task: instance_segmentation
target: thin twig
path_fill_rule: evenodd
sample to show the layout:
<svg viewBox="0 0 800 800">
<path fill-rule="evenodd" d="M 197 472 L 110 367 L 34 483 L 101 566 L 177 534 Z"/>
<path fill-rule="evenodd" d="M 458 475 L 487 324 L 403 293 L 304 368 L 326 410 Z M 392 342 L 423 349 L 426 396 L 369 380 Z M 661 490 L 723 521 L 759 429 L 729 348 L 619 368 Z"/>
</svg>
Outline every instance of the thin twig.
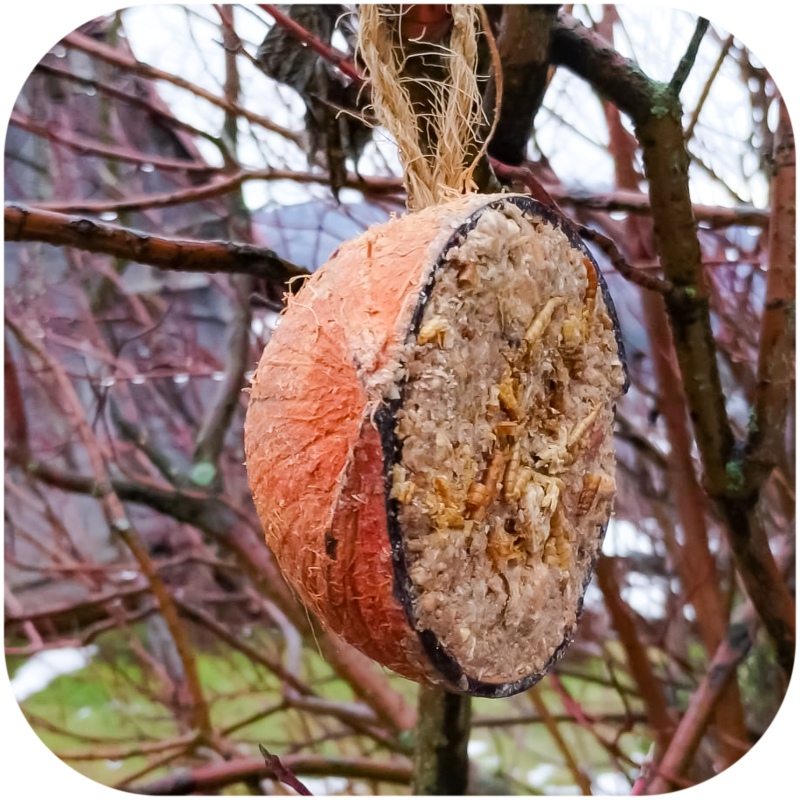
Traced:
<svg viewBox="0 0 800 800">
<path fill-rule="evenodd" d="M 69 148 L 81 155 L 90 156 L 97 156 L 125 163 L 150 166 L 165 171 L 181 171 L 189 173 L 213 173 L 219 171 L 206 163 L 187 159 L 170 158 L 156 154 L 143 153 L 129 148 L 104 144 L 97 140 L 38 123 L 34 120 L 17 112 L 12 112 L 10 121 L 12 125 Z"/>
<path fill-rule="evenodd" d="M 573 777 L 582 794 L 588 796 L 592 795 L 591 782 L 586 774 L 581 768 L 572 751 L 559 730 L 556 720 L 547 707 L 540 693 L 540 687 L 534 687 L 527 692 L 529 698 L 537 710 L 540 718 L 562 756 L 569 771 Z"/>
<path fill-rule="evenodd" d="M 674 288 L 671 282 L 657 276 L 651 275 L 630 265 L 624 257 L 613 240 L 597 231 L 581 224 L 578 228 L 581 237 L 588 241 L 595 243 L 608 257 L 614 269 L 631 282 L 648 290 L 664 294 L 671 292 Z"/>
<path fill-rule="evenodd" d="M 250 122 L 278 134 L 298 145 L 301 145 L 301 135 L 275 123 L 270 119 L 237 105 L 231 105 L 226 99 L 221 98 L 193 83 L 171 73 L 159 69 L 139 61 L 118 49 L 74 31 L 62 40 L 63 44 L 88 54 L 105 62 L 155 81 L 165 81 L 185 90 L 224 110 L 234 112 Z"/>
<path fill-rule="evenodd" d="M 7 317 L 6 322 L 21 345 L 35 356 L 52 376 L 66 405 L 65 413 L 82 440 L 91 466 L 94 479 L 100 489 L 99 499 L 109 527 L 129 548 L 150 586 L 180 657 L 187 688 L 192 700 L 192 725 L 206 737 L 211 734 L 211 723 L 208 705 L 205 698 L 197 669 L 197 664 L 187 630 L 180 619 L 173 599 L 157 570 L 141 538 L 132 523 L 112 485 L 104 457 L 74 387 L 59 362 L 27 334 L 20 323 Z"/>
<path fill-rule="evenodd" d="M 662 794 L 670 791 L 677 778 L 681 778 L 692 761 L 717 704 L 735 675 L 738 666 L 748 653 L 752 644 L 752 619 L 732 624 L 725 640 L 721 643 L 697 690 L 693 695 L 668 747 L 653 773 L 653 780 L 647 787 L 647 794 Z M 752 606 L 748 615 L 752 617 Z"/>
<path fill-rule="evenodd" d="M 669 90 L 677 96 L 680 92 L 695 62 L 698 50 L 700 45 L 709 25 L 709 21 L 703 17 L 699 17 L 697 21 L 695 30 L 686 51 L 679 64 L 669 84 Z"/>
<path fill-rule="evenodd" d="M 350 57 L 321 41 L 293 19 L 279 10 L 274 4 L 257 4 L 260 8 L 272 16 L 276 24 L 288 31 L 299 41 L 308 47 L 334 66 L 351 81 L 363 86 L 367 82 L 366 77 L 360 73 L 354 65 Z"/>
<path fill-rule="evenodd" d="M 693 109 L 689 122 L 686 127 L 684 136 L 687 143 L 692 137 L 700 115 L 710 92 L 712 86 L 727 56 L 734 41 L 734 35 L 729 35 L 723 44 L 719 55 L 704 85 L 699 98 Z"/>
<path fill-rule="evenodd" d="M 271 770 L 277 780 L 293 789 L 298 795 L 305 796 L 312 796 L 312 794 L 304 784 L 298 780 L 291 770 L 284 765 L 278 757 L 270 753 L 263 745 L 259 744 L 259 749 L 267 767 Z"/>
<path fill-rule="evenodd" d="M 97 214 L 114 212 L 118 213 L 168 207 L 216 198 L 237 190 L 245 183 L 251 181 L 273 181 L 288 180 L 303 184 L 328 184 L 330 180 L 327 173 L 298 172 L 290 169 L 268 168 L 253 170 L 241 170 L 229 176 L 200 185 L 157 194 L 148 194 L 129 197 L 122 200 L 98 201 L 81 199 L 31 203 L 35 208 L 66 213 L 88 213 Z M 367 195 L 389 195 L 401 193 L 403 189 L 401 181 L 394 178 L 364 178 L 349 173 L 342 186 L 357 189 Z"/>
</svg>

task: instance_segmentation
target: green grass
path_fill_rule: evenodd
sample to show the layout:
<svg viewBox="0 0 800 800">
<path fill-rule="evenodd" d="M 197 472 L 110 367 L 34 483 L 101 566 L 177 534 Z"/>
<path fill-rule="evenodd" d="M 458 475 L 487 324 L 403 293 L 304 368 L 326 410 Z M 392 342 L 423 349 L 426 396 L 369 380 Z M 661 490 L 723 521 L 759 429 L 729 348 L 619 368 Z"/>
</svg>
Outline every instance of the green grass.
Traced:
<svg viewBox="0 0 800 800">
<path fill-rule="evenodd" d="M 24 701 L 21 706 L 45 745 L 57 754 L 95 751 L 98 746 L 131 747 L 139 742 L 179 737 L 181 730 L 170 709 L 157 698 L 157 686 L 144 672 L 120 634 L 112 633 L 98 640 L 99 653 L 85 669 L 57 678 L 45 689 Z M 549 787 L 574 785 L 574 778 L 563 764 L 563 757 L 543 724 L 516 725 L 503 730 L 474 728 L 472 740 L 485 742 L 486 750 L 474 758 L 485 776 L 495 776 L 519 793 L 536 793 Z M 281 701 L 280 685 L 273 675 L 238 652 L 222 647 L 197 650 L 199 671 L 215 729 L 225 729 Z M 363 755 L 366 741 L 363 737 L 330 738 L 331 732 L 342 727 L 330 718 L 287 710 L 253 721 L 232 734 L 238 754 L 256 756 L 259 742 L 278 755 L 296 751 L 298 742 L 313 740 L 310 751 L 328 756 Z M 304 649 L 301 676 L 328 700 L 353 701 L 352 689 L 337 677 L 312 646 Z M 607 752 L 588 731 L 576 725 L 562 723 L 559 729 L 582 766 L 590 775 L 614 769 Z M 564 686 L 587 713 L 623 712 L 624 708 L 612 688 L 573 677 L 563 677 Z M 68 761 L 77 771 L 103 784 L 113 784 L 143 768 L 153 756 L 133 755 L 121 761 Z M 532 713 L 533 707 L 525 694 L 505 700 L 475 699 L 473 717 L 509 716 Z M 649 742 L 634 730 L 619 737 L 618 744 L 626 752 L 646 752 Z M 279 641 L 268 632 L 259 632 L 250 639 L 253 645 L 275 654 Z M 391 684 L 415 705 L 417 685 L 392 675 Z M 543 764 L 553 765 L 554 771 L 539 786 L 530 786 L 528 772 Z M 581 671 L 607 679 L 607 668 L 600 658 L 581 662 Z M 555 714 L 564 711 L 560 700 L 545 680 L 542 695 L 548 708 Z M 615 740 L 618 732 L 610 728 L 600 731 L 608 741 Z M 368 751 L 378 760 L 389 754 L 379 748 Z M 12 659 L 8 670 L 13 673 L 25 659 Z M 166 767 L 147 776 L 149 781 L 168 771 Z M 386 786 L 385 791 L 398 794 L 402 787 Z"/>
</svg>

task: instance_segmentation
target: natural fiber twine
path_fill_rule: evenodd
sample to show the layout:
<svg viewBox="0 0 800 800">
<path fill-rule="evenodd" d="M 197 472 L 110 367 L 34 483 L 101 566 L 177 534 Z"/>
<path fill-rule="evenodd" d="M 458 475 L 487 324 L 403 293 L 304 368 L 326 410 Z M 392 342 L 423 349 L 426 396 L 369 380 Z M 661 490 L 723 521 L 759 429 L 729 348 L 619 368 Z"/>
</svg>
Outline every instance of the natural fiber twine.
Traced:
<svg viewBox="0 0 800 800">
<path fill-rule="evenodd" d="M 423 117 L 414 111 L 408 89 L 409 82 L 417 79 L 403 74 L 408 57 L 400 33 L 400 13 L 396 7 L 361 4 L 359 8 L 358 49 L 368 71 L 375 115 L 397 142 L 403 167 L 408 209 L 413 211 L 474 191 L 473 173 L 484 149 L 475 154 L 475 144 L 486 121 L 477 77 L 479 20 L 479 10 L 475 4 L 453 4 L 450 8 L 454 20 L 448 47 L 432 45 L 430 53 L 445 60 L 447 76 L 445 81 L 431 81 L 429 86 L 433 101 L 428 121 L 432 129 L 430 155 L 421 149 Z"/>
</svg>

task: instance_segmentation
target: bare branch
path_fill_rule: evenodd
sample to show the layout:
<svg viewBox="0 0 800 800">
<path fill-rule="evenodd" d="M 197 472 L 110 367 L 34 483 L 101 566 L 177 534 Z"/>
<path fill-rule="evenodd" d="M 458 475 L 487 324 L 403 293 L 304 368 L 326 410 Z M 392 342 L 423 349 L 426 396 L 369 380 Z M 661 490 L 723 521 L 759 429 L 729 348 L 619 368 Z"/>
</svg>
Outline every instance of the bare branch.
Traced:
<svg viewBox="0 0 800 800">
<path fill-rule="evenodd" d="M 709 21 L 705 18 L 699 17 L 697 21 L 695 31 L 684 55 L 681 59 L 672 78 L 669 83 L 669 90 L 678 96 L 694 64 L 700 45 L 709 25 Z"/>
<path fill-rule="evenodd" d="M 121 539 L 130 550 L 147 580 L 178 651 L 192 707 L 192 723 L 204 736 L 211 733 L 211 720 L 197 669 L 196 658 L 185 627 L 180 619 L 173 599 L 138 533 L 132 524 L 120 500 L 111 485 L 105 460 L 76 391 L 60 363 L 28 336 L 20 324 L 7 319 L 7 323 L 22 346 L 36 356 L 46 371 L 51 374 L 66 405 L 65 414 L 82 440 L 92 469 L 94 480 L 101 489 L 99 499 L 110 530 Z"/>
<path fill-rule="evenodd" d="M 132 792 L 148 795 L 164 795 L 207 794 L 237 783 L 251 779 L 277 778 L 274 772 L 267 766 L 262 758 L 252 759 L 239 758 L 198 768 L 192 771 L 159 779 L 148 784 L 129 787 Z M 313 755 L 290 755 L 282 756 L 282 764 L 296 775 L 315 776 L 337 776 L 370 780 L 406 785 L 411 781 L 411 765 L 406 759 L 398 758 L 390 762 L 382 762 L 369 758 L 329 758 Z"/>
<path fill-rule="evenodd" d="M 330 180 L 326 173 L 307 173 L 284 169 L 265 168 L 260 170 L 241 170 L 227 177 L 215 180 L 208 183 L 159 194 L 133 196 L 119 201 L 68 200 L 32 203 L 33 208 L 69 213 L 82 212 L 96 214 L 111 212 L 117 213 L 167 207 L 202 201 L 222 196 L 237 190 L 248 181 L 273 181 L 288 180 L 303 184 L 329 184 Z M 353 173 L 348 175 L 342 186 L 357 189 L 368 195 L 391 195 L 403 192 L 402 181 L 392 178 L 361 178 Z"/>
<path fill-rule="evenodd" d="M 365 85 L 368 81 L 356 68 L 350 57 L 323 42 L 304 28 L 289 16 L 280 11 L 278 7 L 272 4 L 258 4 L 260 8 L 272 16 L 276 24 L 290 32 L 299 42 L 308 47 L 334 66 L 351 81 L 355 82 L 360 85 Z"/>
<path fill-rule="evenodd" d="M 191 272 L 220 272 L 249 275 L 273 282 L 284 283 L 295 277 L 307 274 L 305 270 L 278 257 L 273 251 L 242 244 L 164 238 L 88 219 L 17 205 L 5 205 L 5 231 L 7 241 L 40 241 L 56 246 L 69 246 L 97 253 L 101 253 L 164 269 Z"/>
<path fill-rule="evenodd" d="M 13 112 L 10 120 L 12 125 L 69 148 L 82 155 L 91 156 L 99 156 L 121 162 L 141 165 L 146 164 L 165 171 L 181 171 L 189 173 L 213 173 L 219 171 L 206 163 L 185 159 L 176 159 L 153 154 L 139 152 L 129 148 L 104 144 L 94 139 L 67 132 L 61 129 L 39 124 L 34 120 L 17 112 Z"/>
<path fill-rule="evenodd" d="M 301 135 L 274 123 L 271 119 L 264 117 L 237 105 L 233 105 L 224 98 L 219 97 L 197 85 L 180 77 L 143 63 L 119 49 L 95 40 L 81 33 L 73 32 L 62 40 L 63 44 L 88 54 L 105 62 L 155 81 L 165 81 L 186 90 L 219 108 L 235 113 L 252 123 L 274 132 L 299 145 L 301 141 Z"/>
<path fill-rule="evenodd" d="M 613 267 L 626 279 L 642 288 L 662 294 L 666 294 L 674 290 L 671 282 L 649 274 L 633 267 L 626 260 L 613 240 L 593 229 L 580 225 L 578 229 L 582 237 L 587 241 L 595 243 L 608 257 Z"/>
<path fill-rule="evenodd" d="M 786 420 L 790 388 L 794 378 L 796 231 L 796 155 L 793 134 L 785 104 L 781 98 L 779 123 L 775 140 L 772 216 L 769 232 L 769 260 L 765 303 L 761 327 L 758 362 L 758 373 L 750 432 L 746 448 L 748 467 L 748 482 L 764 481 L 785 448 Z"/>
<path fill-rule="evenodd" d="M 723 44 L 717 59 L 704 85 L 700 96 L 692 112 L 690 120 L 686 127 L 684 135 L 687 143 L 692 137 L 700 115 L 710 92 L 712 86 L 729 52 L 734 40 L 734 35 L 729 35 Z"/>
<path fill-rule="evenodd" d="M 662 794 L 670 791 L 678 778 L 682 777 L 694 756 L 717 705 L 735 676 L 737 667 L 749 652 L 753 638 L 752 621 L 735 623 L 730 627 L 727 638 L 722 641 L 699 687 L 693 695 L 668 747 L 659 763 L 653 781 L 647 785 L 647 794 Z"/>
</svg>

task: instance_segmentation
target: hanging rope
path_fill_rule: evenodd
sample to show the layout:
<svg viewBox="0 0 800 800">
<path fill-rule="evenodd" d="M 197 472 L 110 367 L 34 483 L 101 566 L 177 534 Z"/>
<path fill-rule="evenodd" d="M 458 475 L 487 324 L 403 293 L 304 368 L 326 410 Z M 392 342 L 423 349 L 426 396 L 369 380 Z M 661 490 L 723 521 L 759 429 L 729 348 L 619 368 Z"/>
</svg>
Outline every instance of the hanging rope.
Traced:
<svg viewBox="0 0 800 800">
<path fill-rule="evenodd" d="M 406 67 L 410 56 L 400 31 L 401 13 L 397 7 L 361 4 L 359 8 L 358 50 L 368 72 L 375 116 L 397 142 L 402 163 L 409 210 L 417 210 L 475 190 L 473 172 L 485 149 L 485 144 L 476 152 L 476 146 L 486 122 L 477 75 L 478 57 L 479 7 L 473 4 L 450 5 L 453 22 L 448 46 L 431 44 L 428 53 L 414 52 L 414 59 L 430 55 L 444 64 L 445 80 L 412 77 L 407 74 Z M 428 112 L 421 114 L 413 106 L 409 86 L 414 81 L 425 84 L 431 96 Z M 428 141 L 428 153 L 422 148 Z M 489 34 L 491 47 L 495 43 Z"/>
</svg>

